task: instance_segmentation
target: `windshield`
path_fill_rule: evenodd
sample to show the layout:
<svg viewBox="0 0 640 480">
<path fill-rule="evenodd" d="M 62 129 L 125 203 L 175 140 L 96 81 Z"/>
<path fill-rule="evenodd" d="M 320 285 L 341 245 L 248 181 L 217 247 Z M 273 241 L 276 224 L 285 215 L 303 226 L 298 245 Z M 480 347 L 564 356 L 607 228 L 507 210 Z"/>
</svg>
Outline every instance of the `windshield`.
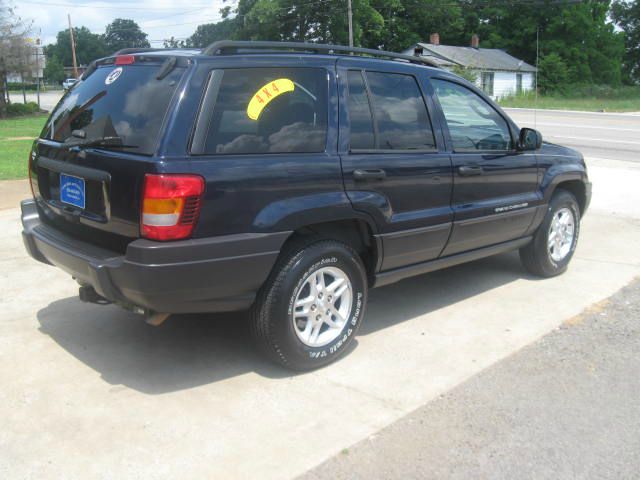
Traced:
<svg viewBox="0 0 640 480">
<path fill-rule="evenodd" d="M 71 134 L 82 130 L 84 144 L 107 137 L 119 137 L 124 146 L 121 150 L 149 155 L 154 153 L 160 129 L 173 94 L 185 68 L 175 68 L 161 80 L 157 80 L 158 72 L 163 68 L 161 63 L 154 64 L 117 66 L 112 65 L 100 67 L 84 81 L 80 82 L 62 98 L 51 115 L 41 135 L 42 138 L 63 142 L 71 142 L 78 139 Z"/>
</svg>

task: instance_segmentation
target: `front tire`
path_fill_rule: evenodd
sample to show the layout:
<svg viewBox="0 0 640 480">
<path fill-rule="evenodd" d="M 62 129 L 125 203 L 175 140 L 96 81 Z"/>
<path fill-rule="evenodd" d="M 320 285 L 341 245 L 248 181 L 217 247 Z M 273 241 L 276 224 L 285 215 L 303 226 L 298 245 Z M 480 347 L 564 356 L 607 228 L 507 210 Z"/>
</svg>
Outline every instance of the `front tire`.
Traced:
<svg viewBox="0 0 640 480">
<path fill-rule="evenodd" d="M 570 192 L 559 190 L 553 195 L 549 205 L 548 210 L 542 223 L 537 230 L 532 241 L 520 250 L 520 257 L 523 264 L 530 273 L 543 277 L 552 277 L 563 273 L 567 268 L 577 245 L 580 229 L 580 209 L 574 196 Z"/>
<path fill-rule="evenodd" d="M 289 249 L 282 256 L 268 280 L 261 290 L 252 309 L 251 322 L 252 335 L 263 352 L 272 360 L 289 369 L 303 371 L 315 369 L 331 363 L 341 356 L 352 342 L 364 316 L 367 297 L 367 279 L 365 269 L 359 256 L 349 245 L 333 240 L 311 239 Z"/>
</svg>

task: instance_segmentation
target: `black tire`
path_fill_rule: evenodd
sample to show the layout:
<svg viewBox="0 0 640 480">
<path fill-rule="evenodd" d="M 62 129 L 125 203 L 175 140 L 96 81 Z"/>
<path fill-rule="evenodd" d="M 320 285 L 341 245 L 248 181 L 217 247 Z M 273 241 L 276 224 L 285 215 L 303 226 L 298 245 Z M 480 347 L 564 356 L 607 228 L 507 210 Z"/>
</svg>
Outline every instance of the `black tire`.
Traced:
<svg viewBox="0 0 640 480">
<path fill-rule="evenodd" d="M 340 357 L 354 340 L 355 335 L 364 317 L 367 298 L 367 278 L 365 269 L 359 256 L 349 245 L 333 240 L 324 240 L 316 238 L 307 240 L 292 246 L 284 252 L 267 281 L 260 291 L 251 311 L 251 330 L 258 347 L 273 361 L 289 369 L 299 371 L 308 371 L 327 365 Z M 312 273 L 324 267 L 333 267 L 339 269 L 346 274 L 351 283 L 352 299 L 350 311 L 343 329 L 334 341 L 319 347 L 311 347 L 302 342 L 295 330 L 294 323 L 294 305 L 297 293 L 303 287 L 306 280 Z"/>
<path fill-rule="evenodd" d="M 520 250 L 520 258 L 525 268 L 531 273 L 538 276 L 547 278 L 562 274 L 567 268 L 576 248 L 580 231 L 580 211 L 579 206 L 574 196 L 569 192 L 562 190 L 557 190 L 553 195 L 544 219 L 542 223 L 537 230 L 531 242 Z M 562 259 L 557 261 L 553 259 L 548 247 L 548 241 L 551 223 L 554 217 L 559 210 L 567 207 L 573 215 L 575 228 L 572 242 L 568 253 Z"/>
</svg>

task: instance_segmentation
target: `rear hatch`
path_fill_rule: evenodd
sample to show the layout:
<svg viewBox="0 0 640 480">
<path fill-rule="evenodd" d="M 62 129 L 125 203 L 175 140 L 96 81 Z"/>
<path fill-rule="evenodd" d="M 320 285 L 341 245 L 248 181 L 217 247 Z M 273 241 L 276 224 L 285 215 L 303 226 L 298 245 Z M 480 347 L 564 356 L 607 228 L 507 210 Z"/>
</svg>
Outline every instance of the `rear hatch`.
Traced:
<svg viewBox="0 0 640 480">
<path fill-rule="evenodd" d="M 91 242 L 115 250 L 124 251 L 128 242 L 139 236 L 140 206 L 143 183 L 145 174 L 157 171 L 156 153 L 162 129 L 187 64 L 187 58 L 152 55 L 126 55 L 100 61 L 85 74 L 85 78 L 70 89 L 54 109 L 33 149 L 30 160 L 30 171 L 34 192 L 42 220 L 62 230 Z"/>
</svg>

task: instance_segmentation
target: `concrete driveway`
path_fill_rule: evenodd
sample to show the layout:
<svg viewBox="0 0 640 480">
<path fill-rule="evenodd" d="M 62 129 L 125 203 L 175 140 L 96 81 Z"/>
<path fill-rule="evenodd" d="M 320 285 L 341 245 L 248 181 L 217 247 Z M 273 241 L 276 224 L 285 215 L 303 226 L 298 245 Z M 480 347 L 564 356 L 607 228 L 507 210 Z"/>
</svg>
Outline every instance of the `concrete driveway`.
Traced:
<svg viewBox="0 0 640 480">
<path fill-rule="evenodd" d="M 29 260 L 21 246 L 18 209 L 0 210 L 0 419 L 0 477 L 5 478 L 290 478 L 304 472 L 351 445 L 367 437 L 537 339 L 596 302 L 608 297 L 640 274 L 640 167 L 627 152 L 628 145 L 640 154 L 640 145 L 615 143 L 629 136 L 611 115 L 573 117 L 575 125 L 600 125 L 614 130 L 594 130 L 588 137 L 601 138 L 606 149 L 589 163 L 595 192 L 592 207 L 584 220 L 579 247 L 567 274 L 544 282 L 526 275 L 513 253 L 410 279 L 373 291 L 367 317 L 353 351 L 337 364 L 310 374 L 294 375 L 265 363 L 250 347 L 244 315 L 178 316 L 157 328 L 146 326 L 138 317 L 112 306 L 101 307 L 79 303 L 75 283 L 60 271 Z M 560 127 L 541 125 L 539 113 L 537 126 L 552 139 Z M 640 118 L 626 119 L 623 128 L 640 129 Z M 517 111 L 513 116 L 524 126 L 528 112 Z M 552 124 L 568 121 L 547 113 Z"/>
</svg>

